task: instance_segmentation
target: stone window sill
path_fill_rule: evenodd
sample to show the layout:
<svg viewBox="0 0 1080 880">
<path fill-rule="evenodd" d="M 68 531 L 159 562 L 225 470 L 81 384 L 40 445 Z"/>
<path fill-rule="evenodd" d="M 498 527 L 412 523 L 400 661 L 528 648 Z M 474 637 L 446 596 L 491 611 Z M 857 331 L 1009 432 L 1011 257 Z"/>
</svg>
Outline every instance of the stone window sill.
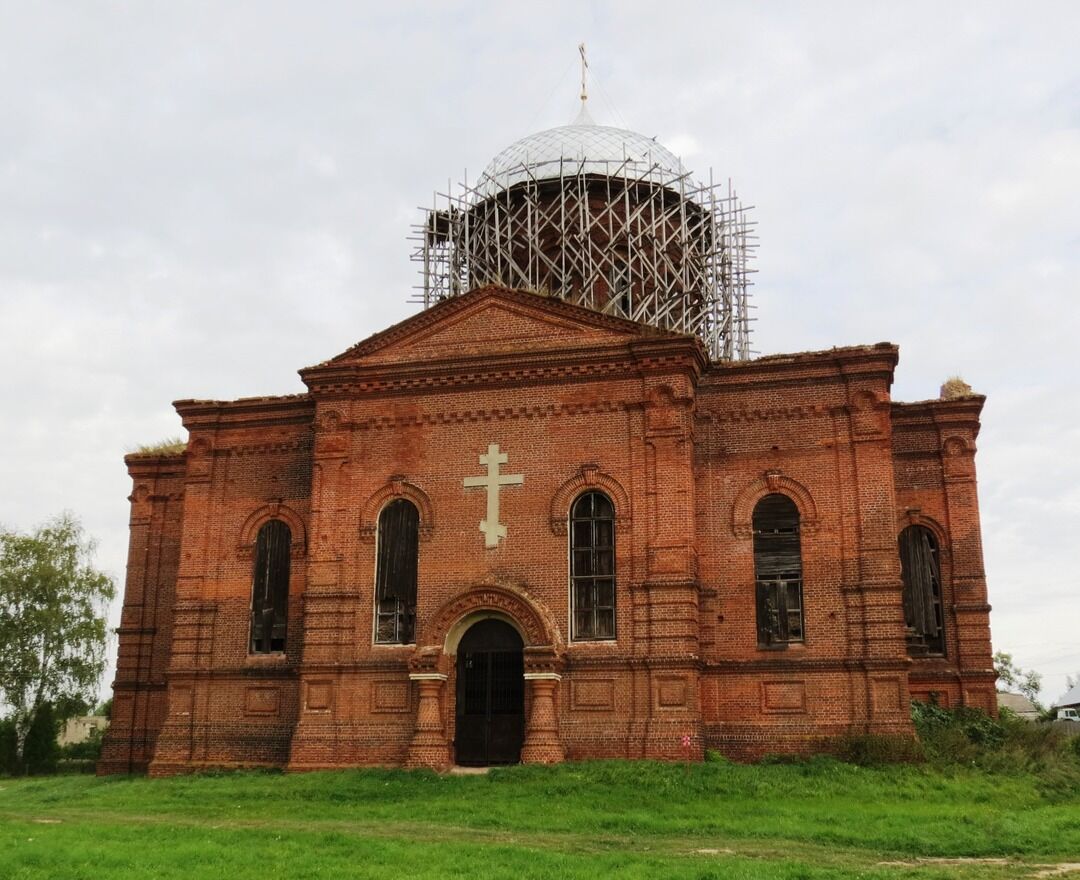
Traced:
<svg viewBox="0 0 1080 880">
<path fill-rule="evenodd" d="M 287 665 L 289 661 L 288 656 L 286 652 L 273 652 L 269 653 L 248 654 L 245 661 L 246 665 L 259 667 L 264 666 L 272 666 Z"/>
</svg>

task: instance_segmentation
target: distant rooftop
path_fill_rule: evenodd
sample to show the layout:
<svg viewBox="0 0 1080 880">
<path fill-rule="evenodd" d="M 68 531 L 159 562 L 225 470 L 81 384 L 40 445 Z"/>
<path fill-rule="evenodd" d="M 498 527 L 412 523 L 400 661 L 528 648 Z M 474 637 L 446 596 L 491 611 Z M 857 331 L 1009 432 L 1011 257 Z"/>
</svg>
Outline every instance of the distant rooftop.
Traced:
<svg viewBox="0 0 1080 880">
<path fill-rule="evenodd" d="M 1074 686 L 1061 698 L 1053 705 L 1056 707 L 1080 706 L 1080 683 Z"/>
</svg>

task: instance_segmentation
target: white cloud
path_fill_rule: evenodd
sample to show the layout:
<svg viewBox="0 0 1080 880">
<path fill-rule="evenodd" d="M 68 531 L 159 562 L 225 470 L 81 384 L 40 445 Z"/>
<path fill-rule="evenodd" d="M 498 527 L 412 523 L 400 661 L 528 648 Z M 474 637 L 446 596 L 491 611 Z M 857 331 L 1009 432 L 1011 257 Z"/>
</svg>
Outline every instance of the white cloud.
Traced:
<svg viewBox="0 0 1080 880">
<path fill-rule="evenodd" d="M 178 432 L 168 401 L 185 396 L 227 397 L 298 390 L 297 368 L 323 359 L 411 312 L 408 225 L 432 190 L 477 173 L 500 148 L 533 130 L 566 122 L 576 109 L 576 43 L 586 39 L 595 80 L 593 115 L 657 136 L 696 169 L 731 177 L 761 223 L 756 346 L 766 353 L 890 339 L 902 345 L 896 396 L 929 398 L 946 376 L 958 372 L 989 397 L 980 444 L 980 485 L 996 644 L 1048 672 L 1049 692 L 1080 664 L 1067 645 L 1076 615 L 1073 537 L 1080 531 L 1079 397 L 1074 384 L 1080 265 L 1080 65 L 1074 44 L 1080 16 L 1074 4 L 1044 4 L 1031 16 L 1003 3 L 690 5 L 632 3 L 548 4 L 542 12 L 512 4 L 326 4 L 311 8 L 252 2 L 227 5 L 153 5 L 100 8 L 26 3 L 6 15 L 0 45 L 0 368 L 4 371 L 0 522 L 26 527 L 68 506 L 101 538 L 101 562 L 120 577 L 126 556 L 125 447 Z"/>
</svg>

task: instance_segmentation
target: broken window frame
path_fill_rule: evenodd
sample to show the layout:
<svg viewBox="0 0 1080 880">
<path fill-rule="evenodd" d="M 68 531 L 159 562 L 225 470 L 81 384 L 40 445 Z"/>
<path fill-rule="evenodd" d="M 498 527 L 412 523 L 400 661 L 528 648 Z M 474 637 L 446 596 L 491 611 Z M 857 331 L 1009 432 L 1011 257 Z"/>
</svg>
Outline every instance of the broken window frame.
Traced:
<svg viewBox="0 0 1080 880">
<path fill-rule="evenodd" d="M 779 649 L 805 641 L 803 574 L 799 509 L 791 498 L 781 493 L 772 493 L 759 500 L 753 511 L 752 524 L 755 577 L 755 602 L 758 648 Z"/>
<path fill-rule="evenodd" d="M 380 512 L 377 527 L 374 611 L 374 643 L 379 644 L 413 644 L 415 640 L 419 541 L 419 511 L 411 501 L 399 497 L 385 505 Z"/>
<path fill-rule="evenodd" d="M 901 577 L 903 584 L 902 598 L 908 655 L 913 657 L 946 655 L 944 610 L 939 545 L 935 533 L 925 526 L 914 524 L 903 529 L 898 537 L 898 548 L 901 565 Z"/>
<path fill-rule="evenodd" d="M 604 493 L 596 490 L 582 493 L 574 501 L 570 508 L 568 538 L 570 581 L 570 608 L 571 640 L 576 641 L 610 641 L 616 639 L 616 606 L 615 511 L 613 501 Z"/>
<path fill-rule="evenodd" d="M 286 649 L 289 587 L 291 563 L 291 530 L 286 522 L 273 518 L 260 527 L 255 542 L 249 635 L 249 654 L 284 653 Z"/>
</svg>

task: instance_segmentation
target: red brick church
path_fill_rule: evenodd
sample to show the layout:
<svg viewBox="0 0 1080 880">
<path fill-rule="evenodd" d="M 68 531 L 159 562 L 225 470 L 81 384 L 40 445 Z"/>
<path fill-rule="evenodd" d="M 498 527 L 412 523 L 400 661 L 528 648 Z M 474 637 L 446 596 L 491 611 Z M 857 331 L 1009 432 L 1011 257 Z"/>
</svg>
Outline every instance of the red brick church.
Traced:
<svg viewBox="0 0 1080 880">
<path fill-rule="evenodd" d="M 477 185 L 428 213 L 417 235 L 426 309 L 323 363 L 300 370 L 306 393 L 228 401 L 182 400 L 174 404 L 189 435 L 183 452 L 126 456 L 131 481 L 130 548 L 112 718 L 98 772 L 167 774 L 207 767 L 270 766 L 293 770 L 378 764 L 435 767 L 618 757 L 699 758 L 707 748 L 741 759 L 826 748 L 832 738 L 853 735 L 911 736 L 910 698 L 996 711 L 974 460 L 982 398 L 964 388 L 935 400 L 900 404 L 889 397 L 899 349 L 888 343 L 751 359 L 746 339 L 747 221 L 731 191 L 695 182 L 671 153 L 641 135 L 593 124 L 584 111 L 574 124 L 530 136 L 497 156 Z"/>
</svg>

